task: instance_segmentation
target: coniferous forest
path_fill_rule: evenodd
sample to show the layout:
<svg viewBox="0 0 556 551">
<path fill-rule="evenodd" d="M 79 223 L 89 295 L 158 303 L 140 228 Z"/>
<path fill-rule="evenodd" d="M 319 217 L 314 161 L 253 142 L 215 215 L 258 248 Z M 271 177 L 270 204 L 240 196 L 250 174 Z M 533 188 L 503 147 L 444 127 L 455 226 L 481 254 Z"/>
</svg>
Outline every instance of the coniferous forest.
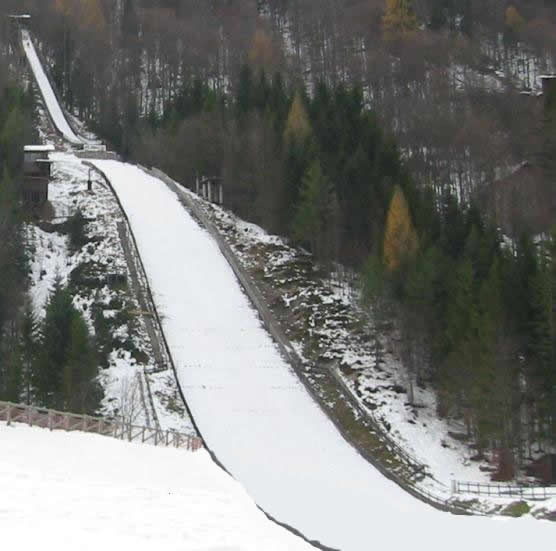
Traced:
<svg viewBox="0 0 556 551">
<path fill-rule="evenodd" d="M 69 108 L 126 158 L 158 167 L 193 190 L 199 176 L 221 177 L 225 183 L 225 205 L 242 217 L 305 247 L 330 271 L 339 262 L 360 272 L 365 303 L 377 320 L 393 320 L 401 336 L 403 361 L 415 385 L 432 384 L 436 391 L 438 416 L 462 418 L 480 453 L 497 450 L 504 459 L 507 477 L 532 448 L 548 450 L 556 444 L 556 138 L 556 98 L 539 94 L 539 75 L 556 71 L 556 3 L 552 1 L 356 0 L 165 0 L 29 0 L 25 2 L 53 80 Z M 72 312 L 61 288 L 50 298 L 48 319 L 63 319 L 69 344 L 85 337 Z M 44 404 L 66 387 L 77 351 L 73 346 L 47 354 L 68 367 L 54 379 L 57 388 L 40 385 Z M 500 183 L 526 161 L 542 174 L 533 186 L 513 186 L 511 196 L 499 201 Z M 5 325 L 21 307 L 16 293 L 2 289 L 0 314 Z M 6 156 L 2 198 L 6 195 L 14 166 Z M 10 114 L 0 111 L 1 141 L 10 130 Z M 11 270 L 21 270 L 22 261 L 0 250 Z M 4 390 L 14 384 L 9 367 L 3 370 Z M 22 338 L 31 331 L 32 321 L 24 316 Z M 2 199 L 2 209 L 14 217 L 17 213 Z M 39 377 L 46 377 L 52 366 L 44 364 Z"/>
</svg>

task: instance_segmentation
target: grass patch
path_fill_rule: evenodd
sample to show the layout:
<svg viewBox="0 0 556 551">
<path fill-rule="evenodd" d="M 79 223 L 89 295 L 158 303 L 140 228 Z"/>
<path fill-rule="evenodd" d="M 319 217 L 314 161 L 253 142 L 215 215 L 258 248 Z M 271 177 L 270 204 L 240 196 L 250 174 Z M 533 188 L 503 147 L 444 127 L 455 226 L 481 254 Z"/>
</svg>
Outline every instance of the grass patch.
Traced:
<svg viewBox="0 0 556 551">
<path fill-rule="evenodd" d="M 519 501 L 510 504 L 501 511 L 501 514 L 505 516 L 516 517 L 520 517 L 525 515 L 529 513 L 531 509 L 527 502 L 523 501 Z"/>
</svg>

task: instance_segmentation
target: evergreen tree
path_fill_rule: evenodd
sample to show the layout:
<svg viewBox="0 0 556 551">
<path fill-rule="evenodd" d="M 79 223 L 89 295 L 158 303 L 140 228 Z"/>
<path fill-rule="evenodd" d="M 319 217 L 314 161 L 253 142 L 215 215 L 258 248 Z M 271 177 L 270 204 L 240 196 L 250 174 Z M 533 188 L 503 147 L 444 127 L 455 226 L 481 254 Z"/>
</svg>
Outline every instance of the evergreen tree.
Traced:
<svg viewBox="0 0 556 551">
<path fill-rule="evenodd" d="M 326 239 L 328 226 L 331 220 L 331 215 L 333 195 L 332 185 L 324 175 L 319 161 L 315 161 L 310 166 L 303 180 L 300 192 L 300 198 L 293 224 L 292 235 L 296 240 L 308 242 L 315 257 L 321 260 L 326 257 Z"/>
<path fill-rule="evenodd" d="M 32 388 L 38 352 L 37 341 L 37 337 L 38 325 L 31 302 L 26 301 L 21 322 L 20 339 L 20 352 L 22 372 L 22 398 L 26 404 L 31 404 L 33 396 Z"/>
<path fill-rule="evenodd" d="M 373 347 L 375 367 L 379 367 L 383 362 L 383 347 L 380 339 L 383 324 L 387 316 L 387 300 L 388 302 L 386 276 L 383 261 L 378 255 L 370 254 L 363 268 L 362 276 L 363 290 L 363 296 L 365 303 L 372 308 L 374 325 L 373 332 Z"/>
<path fill-rule="evenodd" d="M 62 408 L 64 404 L 63 371 L 66 364 L 67 353 L 71 338 L 71 327 L 75 312 L 69 290 L 63 287 L 60 278 L 57 278 L 46 306 L 46 315 L 42 325 L 40 342 L 41 352 L 34 379 L 34 386 L 36 390 L 37 399 L 40 405 L 47 407 Z"/>
<path fill-rule="evenodd" d="M 67 358 L 63 373 L 64 383 L 64 389 L 65 407 L 71 411 L 87 413 L 95 410 L 98 404 L 98 390 L 96 381 L 97 367 L 96 359 L 86 323 L 82 316 L 76 311 L 71 322 L 70 341 L 67 352 Z"/>
</svg>

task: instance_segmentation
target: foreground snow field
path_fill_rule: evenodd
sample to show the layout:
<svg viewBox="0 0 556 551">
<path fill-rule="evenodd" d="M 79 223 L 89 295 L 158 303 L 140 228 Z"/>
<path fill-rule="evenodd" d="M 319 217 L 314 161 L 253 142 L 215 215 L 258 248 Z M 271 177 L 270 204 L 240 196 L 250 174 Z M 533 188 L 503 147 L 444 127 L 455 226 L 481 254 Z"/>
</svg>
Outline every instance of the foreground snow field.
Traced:
<svg viewBox="0 0 556 551">
<path fill-rule="evenodd" d="M 376 471 L 342 438 L 333 425 L 312 400 L 293 372 L 281 357 L 213 240 L 186 212 L 175 195 L 161 182 L 133 166 L 111 161 L 94 161 L 111 181 L 130 219 L 176 364 L 181 385 L 196 421 L 208 445 L 226 467 L 245 487 L 258 504 L 277 519 L 293 526 L 309 538 L 346 551 L 362 551 L 370 548 L 391 549 L 463 550 L 496 548 L 521 551 L 533 542 L 552 550 L 555 531 L 553 524 L 528 518 L 518 520 L 456 517 L 436 511 L 411 497 Z"/>
<path fill-rule="evenodd" d="M 268 520 L 247 495 L 244 489 L 213 463 L 206 451 L 190 453 L 179 450 L 132 444 L 90 434 L 55 432 L 20 425 L 9 427 L 0 422 L 0 533 L 4 549 L 73 551 L 104 550 L 162 551 L 171 550 L 194 551 L 299 551 L 313 549 L 310 545 Z"/>
</svg>

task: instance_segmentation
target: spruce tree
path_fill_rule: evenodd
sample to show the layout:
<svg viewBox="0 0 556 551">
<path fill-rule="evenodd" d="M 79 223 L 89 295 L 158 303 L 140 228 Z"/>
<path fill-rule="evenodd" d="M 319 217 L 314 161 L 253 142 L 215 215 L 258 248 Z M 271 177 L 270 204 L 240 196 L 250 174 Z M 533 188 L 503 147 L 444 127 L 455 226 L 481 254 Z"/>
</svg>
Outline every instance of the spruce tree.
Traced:
<svg viewBox="0 0 556 551">
<path fill-rule="evenodd" d="M 60 408 L 64 406 L 63 376 L 64 367 L 66 363 L 67 353 L 71 338 L 71 326 L 75 313 L 70 292 L 67 288 L 63 287 L 60 278 L 57 278 L 52 292 L 46 306 L 46 314 L 42 325 L 40 338 L 41 352 L 36 371 L 34 384 L 36 391 L 38 402 L 45 407 L 51 407 Z"/>
<path fill-rule="evenodd" d="M 303 180 L 300 192 L 300 197 L 292 227 L 292 236 L 299 241 L 304 241 L 310 244 L 311 250 L 317 259 L 322 260 L 326 254 L 326 243 L 325 239 L 330 222 L 332 211 L 333 191 L 330 183 L 324 175 L 319 161 L 315 161 L 310 166 Z"/>
</svg>

